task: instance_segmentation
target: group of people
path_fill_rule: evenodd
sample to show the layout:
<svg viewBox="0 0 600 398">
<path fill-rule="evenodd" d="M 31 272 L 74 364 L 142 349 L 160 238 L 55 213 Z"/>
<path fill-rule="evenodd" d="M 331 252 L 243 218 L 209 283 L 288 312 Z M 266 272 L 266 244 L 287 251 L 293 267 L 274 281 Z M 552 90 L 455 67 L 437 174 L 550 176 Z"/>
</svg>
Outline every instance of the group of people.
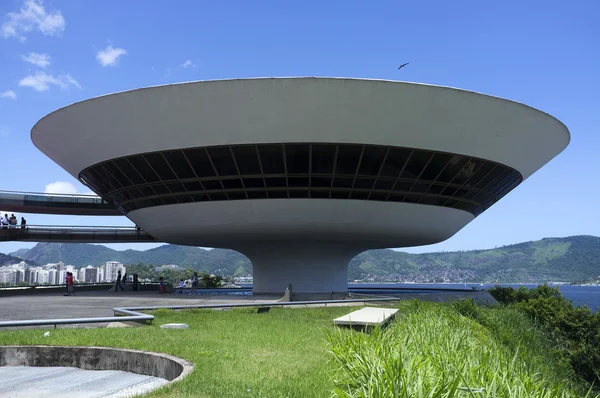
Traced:
<svg viewBox="0 0 600 398">
<path fill-rule="evenodd" d="M 8 214 L 3 215 L 5 216 L 0 215 L 0 223 L 2 226 L 2 228 L 16 228 L 18 221 L 17 222 L 17 218 L 13 213 L 9 218 Z M 21 221 L 20 226 L 24 229 L 26 225 L 26 221 L 24 217 L 21 217 Z"/>
</svg>

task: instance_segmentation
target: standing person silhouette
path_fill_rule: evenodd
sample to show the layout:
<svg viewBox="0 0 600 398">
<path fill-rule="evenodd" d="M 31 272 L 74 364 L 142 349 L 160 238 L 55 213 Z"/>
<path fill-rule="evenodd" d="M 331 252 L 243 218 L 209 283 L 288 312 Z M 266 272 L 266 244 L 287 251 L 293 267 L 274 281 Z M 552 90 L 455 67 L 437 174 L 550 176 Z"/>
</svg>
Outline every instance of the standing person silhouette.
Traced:
<svg viewBox="0 0 600 398">
<path fill-rule="evenodd" d="M 120 287 L 121 291 L 125 291 L 124 290 L 123 286 L 121 282 L 122 282 L 122 277 L 121 272 L 119 269 L 115 285 L 115 292 L 117 292 Z"/>
</svg>

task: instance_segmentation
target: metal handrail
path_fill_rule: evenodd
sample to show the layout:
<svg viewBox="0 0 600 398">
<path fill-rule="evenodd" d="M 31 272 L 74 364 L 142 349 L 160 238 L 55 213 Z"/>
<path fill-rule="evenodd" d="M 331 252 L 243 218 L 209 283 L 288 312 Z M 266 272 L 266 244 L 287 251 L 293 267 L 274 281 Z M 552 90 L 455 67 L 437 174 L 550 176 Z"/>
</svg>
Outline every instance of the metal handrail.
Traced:
<svg viewBox="0 0 600 398">
<path fill-rule="evenodd" d="M 3 229 L 13 230 L 32 229 L 36 230 L 61 229 L 79 229 L 96 230 L 100 229 L 111 230 L 137 230 L 136 226 L 93 226 L 71 225 L 54 225 L 32 224 L 27 224 L 22 227 L 19 223 L 15 225 L 2 225 L 0 230 Z"/>
<path fill-rule="evenodd" d="M 93 199 L 102 199 L 101 197 L 95 194 L 75 194 L 53 193 L 31 192 L 23 191 L 0 190 L 0 194 L 4 193 L 11 194 L 34 195 L 38 196 L 65 197 L 77 197 Z"/>
</svg>

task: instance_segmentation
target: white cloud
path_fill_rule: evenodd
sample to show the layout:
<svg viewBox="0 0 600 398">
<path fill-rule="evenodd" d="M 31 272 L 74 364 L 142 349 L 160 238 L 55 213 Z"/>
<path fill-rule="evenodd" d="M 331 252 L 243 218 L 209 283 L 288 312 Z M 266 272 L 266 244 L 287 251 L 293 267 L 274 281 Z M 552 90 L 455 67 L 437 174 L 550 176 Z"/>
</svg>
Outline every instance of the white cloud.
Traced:
<svg viewBox="0 0 600 398">
<path fill-rule="evenodd" d="M 6 98 L 14 100 L 16 100 L 16 93 L 12 90 L 8 90 L 0 94 L 0 98 Z"/>
<path fill-rule="evenodd" d="M 190 60 L 186 60 L 181 66 L 181 67 L 186 68 L 194 68 L 197 66 Z"/>
<path fill-rule="evenodd" d="M 32 64 L 42 68 L 44 68 L 50 65 L 50 56 L 47 54 L 43 54 L 32 52 L 30 52 L 27 56 L 21 55 L 21 58 L 25 61 Z"/>
<path fill-rule="evenodd" d="M 119 57 L 123 55 L 127 55 L 127 51 L 122 48 L 113 48 L 112 45 L 109 45 L 103 50 L 98 51 L 96 58 L 103 67 L 108 66 L 116 66 L 118 63 Z"/>
<path fill-rule="evenodd" d="M 72 183 L 68 182 L 61 181 L 57 181 L 46 185 L 45 188 L 44 193 L 49 194 L 55 193 L 58 194 L 70 194 L 91 195 L 96 195 L 95 193 L 90 191 L 82 192 L 78 192 L 78 189 Z"/>
<path fill-rule="evenodd" d="M 47 91 L 50 87 L 50 85 L 55 85 L 63 89 L 67 89 L 71 85 L 81 89 L 81 85 L 69 74 L 65 74 L 56 76 L 39 71 L 32 75 L 29 75 L 19 81 L 19 86 L 30 87 L 40 92 Z"/>
<path fill-rule="evenodd" d="M 15 37 L 22 41 L 26 39 L 25 34 L 35 29 L 39 30 L 42 34 L 49 36 L 58 36 L 65 30 L 65 21 L 62 13 L 58 10 L 52 13 L 48 13 L 44 8 L 42 0 L 27 0 L 19 12 L 12 12 L 7 14 L 5 22 L 0 27 L 0 34 L 5 38 Z"/>
</svg>

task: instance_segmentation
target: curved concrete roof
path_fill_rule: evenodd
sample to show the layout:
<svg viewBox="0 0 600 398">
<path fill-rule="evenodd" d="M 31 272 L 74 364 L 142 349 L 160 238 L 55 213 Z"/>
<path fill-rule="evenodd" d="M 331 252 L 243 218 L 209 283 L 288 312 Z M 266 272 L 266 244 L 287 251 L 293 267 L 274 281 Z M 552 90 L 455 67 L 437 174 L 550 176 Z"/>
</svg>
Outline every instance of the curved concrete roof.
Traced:
<svg viewBox="0 0 600 398">
<path fill-rule="evenodd" d="M 108 159 L 139 153 L 170 149 L 228 144 L 292 142 L 318 142 L 363 143 L 429 149 L 473 156 L 495 161 L 514 168 L 526 178 L 563 150 L 569 144 L 569 131 L 561 122 L 545 113 L 516 102 L 453 88 L 403 82 L 358 79 L 301 77 L 227 80 L 193 82 L 138 89 L 91 99 L 62 108 L 41 119 L 32 129 L 31 136 L 36 146 L 75 177 L 86 167 Z"/>
</svg>

